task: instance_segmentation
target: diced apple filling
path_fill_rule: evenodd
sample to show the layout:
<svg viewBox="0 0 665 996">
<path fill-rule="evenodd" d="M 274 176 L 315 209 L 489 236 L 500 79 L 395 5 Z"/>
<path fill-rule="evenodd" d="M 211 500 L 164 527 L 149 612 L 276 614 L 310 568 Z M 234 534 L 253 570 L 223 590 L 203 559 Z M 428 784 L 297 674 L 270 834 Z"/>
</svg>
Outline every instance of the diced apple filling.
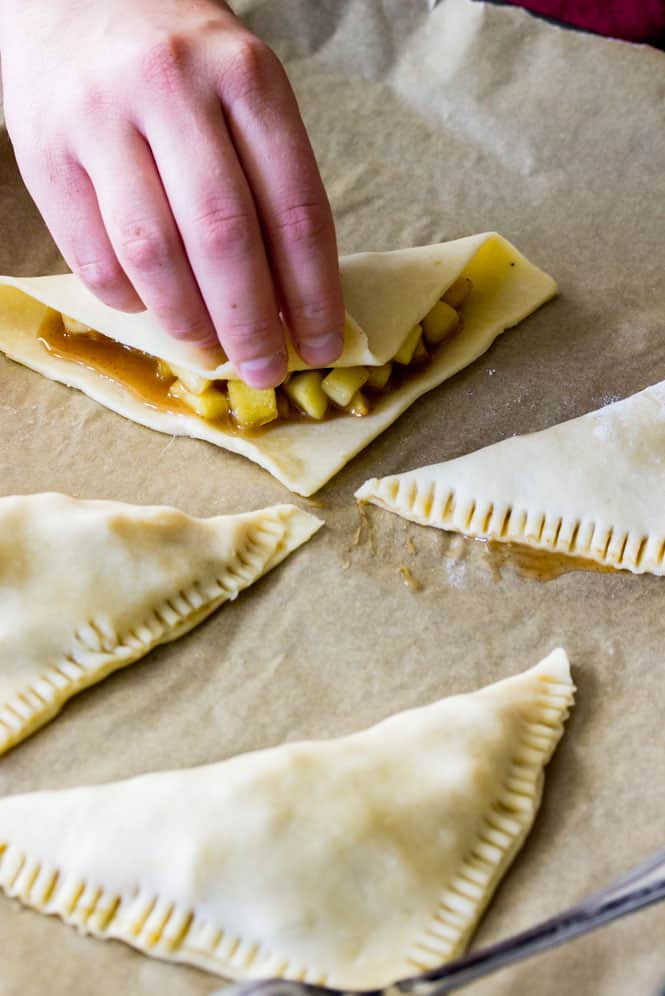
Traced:
<svg viewBox="0 0 665 996">
<path fill-rule="evenodd" d="M 358 417 L 363 417 L 371 413 L 371 405 L 367 397 L 362 391 L 358 390 L 351 399 L 347 407 L 347 411 L 352 415 Z"/>
<path fill-rule="evenodd" d="M 70 334 L 88 334 L 92 332 L 92 328 L 62 313 L 62 319 L 65 330 Z"/>
<path fill-rule="evenodd" d="M 455 309 L 442 300 L 439 300 L 423 320 L 423 335 L 428 346 L 432 347 L 437 345 L 450 335 L 457 327 L 460 321 L 460 315 Z"/>
<path fill-rule="evenodd" d="M 395 354 L 394 360 L 401 365 L 408 366 L 411 362 L 418 346 L 422 339 L 422 326 L 417 323 L 408 334 L 400 347 Z"/>
<path fill-rule="evenodd" d="M 230 380 L 227 386 L 229 403 L 234 420 L 239 426 L 247 428 L 255 428 L 266 424 L 278 418 L 278 411 L 276 393 L 275 389 L 253 389 L 240 380 Z"/>
<path fill-rule="evenodd" d="M 391 390 L 393 378 L 398 377 L 400 382 L 409 370 L 426 364 L 441 344 L 461 329 L 463 320 L 460 310 L 472 289 L 472 281 L 466 277 L 459 277 L 448 289 L 418 324 L 410 330 L 391 361 L 379 366 L 340 367 L 329 370 L 309 370 L 293 373 L 276 389 L 259 390 L 250 387 L 240 380 L 214 381 L 188 369 L 159 359 L 156 363 L 156 374 L 168 396 L 182 402 L 196 414 L 209 421 L 232 421 L 240 430 L 257 429 L 277 420 L 288 421 L 297 412 L 319 422 L 335 410 L 358 417 L 367 416 L 372 411 L 374 399 Z M 66 332 L 73 335 L 98 335 L 87 326 L 63 314 L 62 319 Z"/>
<path fill-rule="evenodd" d="M 228 418 L 229 404 L 226 395 L 222 390 L 212 386 L 199 393 L 193 393 L 179 380 L 175 380 L 168 392 L 170 396 L 182 401 L 198 415 L 207 420 L 211 421 Z"/>
<path fill-rule="evenodd" d="M 441 299 L 445 303 L 457 311 L 462 306 L 472 289 L 472 281 L 467 277 L 462 276 L 455 280 L 444 294 Z"/>
<path fill-rule="evenodd" d="M 365 367 L 352 367 L 350 368 L 336 368 L 324 377 L 321 385 L 323 390 L 332 401 L 341 408 L 347 407 L 356 393 L 365 383 L 368 379 L 369 374 Z"/>
<path fill-rule="evenodd" d="M 170 364 L 170 368 L 173 374 L 186 388 L 190 392 L 197 395 L 202 395 L 213 386 L 213 381 L 185 368 Z"/>
<path fill-rule="evenodd" d="M 323 377 L 321 372 L 313 370 L 294 374 L 283 387 L 287 395 L 298 410 L 316 420 L 322 420 L 328 411 L 328 397 L 324 391 L 322 385 Z"/>
<path fill-rule="evenodd" d="M 382 390 L 386 387 L 391 375 L 393 367 L 392 362 L 389 362 L 380 366 L 372 367 L 367 368 L 368 372 L 368 377 L 366 383 L 366 387 L 378 390 Z"/>
</svg>

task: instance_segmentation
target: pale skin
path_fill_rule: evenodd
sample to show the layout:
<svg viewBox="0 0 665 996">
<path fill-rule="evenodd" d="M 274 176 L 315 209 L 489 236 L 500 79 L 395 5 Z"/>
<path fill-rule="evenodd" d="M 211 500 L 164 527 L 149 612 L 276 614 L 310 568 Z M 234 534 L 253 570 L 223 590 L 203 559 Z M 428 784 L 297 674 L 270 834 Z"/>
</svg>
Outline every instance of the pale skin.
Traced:
<svg viewBox="0 0 665 996">
<path fill-rule="evenodd" d="M 171 335 L 208 346 L 219 341 L 245 381 L 255 387 L 275 387 L 286 375 L 285 320 L 296 350 L 309 365 L 323 367 L 333 362 L 342 352 L 344 315 L 332 213 L 297 104 L 283 67 L 271 50 L 245 28 L 224 3 L 205 0 L 0 0 L 0 41 L 6 122 L 23 178 L 69 266 L 99 298 L 112 307 L 133 313 L 148 308 Z"/>
</svg>

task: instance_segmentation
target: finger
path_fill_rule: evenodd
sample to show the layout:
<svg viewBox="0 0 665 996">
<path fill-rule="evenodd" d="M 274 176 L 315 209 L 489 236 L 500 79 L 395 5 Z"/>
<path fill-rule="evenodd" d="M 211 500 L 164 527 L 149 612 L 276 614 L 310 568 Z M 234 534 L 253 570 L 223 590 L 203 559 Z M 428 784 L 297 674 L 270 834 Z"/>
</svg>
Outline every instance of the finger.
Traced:
<svg viewBox="0 0 665 996">
<path fill-rule="evenodd" d="M 120 262 L 146 306 L 170 335 L 205 345 L 217 342 L 213 326 L 191 270 L 150 151 L 143 137 L 131 127 L 126 127 L 105 143 L 103 153 L 88 152 L 86 165 L 93 180 L 102 215 L 111 243 Z"/>
<path fill-rule="evenodd" d="M 21 169 L 24 179 L 55 241 L 70 268 L 95 295 L 107 305 L 122 311 L 135 312 L 144 310 L 144 305 L 121 266 L 106 232 L 93 186 L 86 171 L 73 155 L 52 149 L 41 161 L 42 167 L 38 170 L 31 164 Z"/>
<path fill-rule="evenodd" d="M 333 217 L 310 143 L 294 95 L 282 66 L 269 49 L 249 35 L 245 47 L 241 47 L 222 75 L 219 90 L 229 130 L 251 188 L 266 238 L 273 270 L 278 282 L 285 317 L 297 349 L 307 364 L 324 366 L 338 358 L 343 348 L 344 311 Z"/>
<path fill-rule="evenodd" d="M 223 347 L 243 379 L 254 387 L 273 387 L 282 381 L 287 370 L 284 328 L 280 318 L 277 298 L 252 197 L 224 124 L 221 108 L 214 94 L 206 106 L 183 88 L 176 91 L 171 87 L 169 114 L 160 112 L 147 103 L 143 124 L 166 192 L 199 287 Z M 188 155 L 182 150 L 196 150 Z"/>
</svg>

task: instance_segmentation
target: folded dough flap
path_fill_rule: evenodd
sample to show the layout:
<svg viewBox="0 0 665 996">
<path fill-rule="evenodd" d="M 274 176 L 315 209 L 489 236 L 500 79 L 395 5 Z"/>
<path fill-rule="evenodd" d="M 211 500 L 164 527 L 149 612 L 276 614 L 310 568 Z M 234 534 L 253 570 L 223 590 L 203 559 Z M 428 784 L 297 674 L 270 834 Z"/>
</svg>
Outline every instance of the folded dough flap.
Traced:
<svg viewBox="0 0 665 996">
<path fill-rule="evenodd" d="M 106 501 L 82 501 L 58 494 L 0 497 L 0 755 L 56 715 L 67 699 L 115 670 L 141 658 L 155 645 L 173 640 L 193 627 L 225 601 L 232 599 L 308 539 L 321 524 L 317 518 L 292 506 L 278 506 L 244 514 L 197 519 L 171 507 L 141 507 Z"/>
<path fill-rule="evenodd" d="M 379 479 L 368 480 L 356 493 L 357 500 L 373 503 L 419 523 L 499 541 L 517 543 L 587 559 L 618 569 L 665 574 L 665 510 L 662 500 L 665 487 L 665 381 L 578 418 L 529 435 L 510 438 L 480 450 L 446 462 Z"/>
<path fill-rule="evenodd" d="M 552 279 L 527 260 L 501 236 L 489 233 L 434 245 L 383 252 L 369 252 L 340 257 L 340 269 L 347 312 L 344 353 L 333 366 L 380 365 L 392 358 L 411 329 L 417 324 L 461 273 L 469 267 L 481 250 L 486 250 L 474 268 L 474 296 L 479 307 L 491 297 L 496 310 L 513 298 L 520 315 L 509 308 L 511 322 L 517 322 L 555 292 L 557 287 Z M 121 343 L 213 379 L 234 378 L 237 374 L 220 349 L 203 349 L 169 336 L 150 313 L 128 314 L 111 309 L 96 299 L 73 274 L 29 278 L 0 277 L 1 282 Z M 289 365 L 292 370 L 307 369 L 305 365 L 291 348 Z"/>
<path fill-rule="evenodd" d="M 200 768 L 151 774 L 102 786 L 37 793 L 0 799 L 0 885 L 7 894 L 99 937 L 116 937 L 155 957 L 186 962 L 232 978 L 284 977 L 358 989 L 377 987 L 451 959 L 464 947 L 498 882 L 527 835 L 539 805 L 545 766 L 561 737 L 574 692 L 565 652 L 557 650 L 533 669 L 480 690 L 398 714 L 361 733 L 337 740 L 288 744 Z"/>
<path fill-rule="evenodd" d="M 50 378 L 80 390 L 107 407 L 140 424 L 165 433 L 202 439 L 257 462 L 295 493 L 311 495 L 400 416 L 416 399 L 444 382 L 484 353 L 499 334 L 523 319 L 556 293 L 556 283 L 501 237 L 490 233 L 427 247 L 344 257 L 340 265 L 349 312 L 347 349 L 338 363 L 352 368 L 346 378 L 338 376 L 336 392 L 322 373 L 295 375 L 285 387 L 261 399 L 258 415 L 245 398 L 257 428 L 246 432 L 236 396 L 244 393 L 241 384 L 211 384 L 200 397 L 178 394 L 183 376 L 206 373 L 205 381 L 228 377 L 233 369 L 220 361 L 221 351 L 204 351 L 165 335 L 149 315 L 125 315 L 102 306 L 72 275 L 26 279 L 2 278 L 7 286 L 0 286 L 0 351 Z M 50 324 L 59 323 L 57 310 L 102 333 L 101 337 L 74 335 L 51 341 Z M 118 347 L 112 339 L 162 358 L 178 370 L 175 384 L 167 387 L 155 359 Z M 460 307 L 438 300 L 446 290 L 452 294 L 461 281 L 467 295 Z M 369 368 L 378 366 L 375 375 L 385 378 L 372 386 Z M 438 311 L 437 330 L 427 324 Z M 85 340 L 85 347 L 77 359 L 77 342 Z M 339 396 L 340 380 L 349 397 Z M 369 395 L 357 389 L 366 383 Z M 100 348 L 106 359 L 95 358 Z"/>
</svg>

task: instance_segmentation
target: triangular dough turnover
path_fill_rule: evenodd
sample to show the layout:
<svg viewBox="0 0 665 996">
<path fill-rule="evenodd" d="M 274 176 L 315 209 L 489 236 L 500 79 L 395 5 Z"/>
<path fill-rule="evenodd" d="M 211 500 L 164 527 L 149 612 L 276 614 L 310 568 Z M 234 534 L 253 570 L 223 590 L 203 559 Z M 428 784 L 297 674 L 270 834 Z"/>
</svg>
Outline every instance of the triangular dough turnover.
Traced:
<svg viewBox="0 0 665 996">
<path fill-rule="evenodd" d="M 530 435 L 513 437 L 453 460 L 380 479 L 368 480 L 356 493 L 357 500 L 376 504 L 415 522 L 478 537 L 524 545 L 587 559 L 605 566 L 640 573 L 665 574 L 665 381 L 630 397 L 583 416 Z"/>
<path fill-rule="evenodd" d="M 0 351 L 52 379 L 81 390 L 101 404 L 138 423 L 169 434 L 197 437 L 244 456 L 264 467 L 291 490 L 303 495 L 312 494 L 399 417 L 414 401 L 446 380 L 486 351 L 498 335 L 525 318 L 557 292 L 556 282 L 500 236 L 491 232 L 435 245 L 384 252 L 361 253 L 340 258 L 340 269 L 347 312 L 345 347 L 336 367 L 379 366 L 390 360 L 413 328 L 462 274 L 472 279 L 473 291 L 464 307 L 462 331 L 439 345 L 427 365 L 415 370 L 374 402 L 371 413 L 360 418 L 344 412 L 324 421 L 301 419 L 274 422 L 249 435 L 218 421 L 208 421 L 189 411 L 174 412 L 150 403 L 119 380 L 103 375 L 91 365 L 72 361 L 44 348 L 39 332 L 49 307 L 76 319 L 114 341 L 208 378 L 224 381 L 238 376 L 220 349 L 204 350 L 168 336 L 150 314 L 128 315 L 102 305 L 73 274 L 32 278 L 0 277 L 0 335 Z M 292 350 L 289 365 L 293 371 L 305 366 Z"/>
<path fill-rule="evenodd" d="M 559 741 L 574 693 L 566 653 L 558 649 L 534 668 L 474 693 L 457 696 L 393 716 L 366 731 L 337 740 L 288 744 L 194 769 L 152 774 L 102 786 L 15 796 L 0 800 L 0 884 L 8 894 L 99 937 L 119 938 L 152 956 L 189 963 L 232 978 L 280 976 L 352 988 L 373 988 L 449 960 L 465 946 L 495 888 L 530 830 L 541 797 L 544 767 Z"/>
<path fill-rule="evenodd" d="M 73 694 L 144 656 L 154 646 L 174 639 L 195 626 L 222 603 L 233 598 L 307 540 L 322 525 L 317 518 L 293 506 L 283 505 L 244 514 L 198 519 L 169 507 L 140 507 L 109 501 L 82 501 L 55 493 L 0 498 L 0 754 L 46 723 Z"/>
</svg>

